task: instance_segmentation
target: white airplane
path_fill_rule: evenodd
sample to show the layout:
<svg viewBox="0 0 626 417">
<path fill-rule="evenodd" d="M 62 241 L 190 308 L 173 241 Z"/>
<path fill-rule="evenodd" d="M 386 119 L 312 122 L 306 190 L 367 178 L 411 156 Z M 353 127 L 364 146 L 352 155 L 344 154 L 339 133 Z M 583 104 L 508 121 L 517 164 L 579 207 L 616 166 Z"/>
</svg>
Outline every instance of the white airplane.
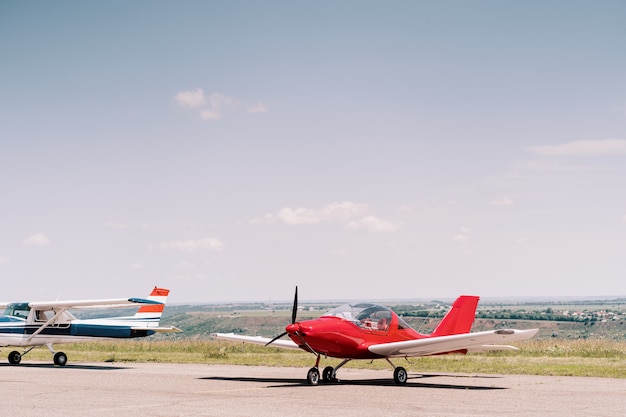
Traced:
<svg viewBox="0 0 626 417">
<path fill-rule="evenodd" d="M 0 303 L 0 308 L 5 307 L 4 315 L 0 315 L 0 347 L 14 346 L 29 348 L 22 352 L 13 351 L 7 356 L 10 364 L 19 364 L 23 356 L 38 346 L 47 346 L 53 355 L 54 365 L 63 366 L 67 363 L 67 355 L 62 352 L 54 352 L 53 344 L 84 342 L 97 340 L 145 337 L 155 333 L 180 332 L 181 330 L 173 326 L 163 327 L 158 326 L 169 293 L 168 289 L 155 287 L 147 299 L 137 298 L 38 302 L 8 303 Z M 69 310 L 128 308 L 137 305 L 141 306 L 134 316 L 87 319 L 77 319 Z"/>
</svg>

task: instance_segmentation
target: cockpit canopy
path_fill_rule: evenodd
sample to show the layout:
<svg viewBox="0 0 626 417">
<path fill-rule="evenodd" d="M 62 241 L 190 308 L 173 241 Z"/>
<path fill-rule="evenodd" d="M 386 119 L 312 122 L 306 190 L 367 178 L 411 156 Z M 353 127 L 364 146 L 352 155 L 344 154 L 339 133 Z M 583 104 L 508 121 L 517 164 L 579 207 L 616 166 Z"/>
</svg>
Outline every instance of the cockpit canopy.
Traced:
<svg viewBox="0 0 626 417">
<path fill-rule="evenodd" d="M 4 315 L 9 316 L 25 319 L 29 316 L 30 310 L 29 303 L 11 303 L 6 306 L 5 312 L 4 310 Z"/>
<path fill-rule="evenodd" d="M 25 302 L 20 302 L 7 304 L 3 316 L 12 318 L 12 320 L 10 321 L 25 320 L 29 323 L 47 322 L 53 318 L 55 324 L 67 323 L 77 318 L 70 312 L 63 308 L 56 309 L 52 308 L 44 310 L 38 308 L 34 309 L 30 307 L 29 303 Z"/>
<path fill-rule="evenodd" d="M 359 303 L 357 304 L 344 304 L 327 312 L 322 316 L 331 317 L 337 317 L 352 322 L 362 328 L 376 330 L 387 331 L 394 316 L 398 317 L 398 329 L 409 329 L 410 327 L 403 319 L 398 316 L 389 308 L 378 304 L 370 303 Z"/>
</svg>

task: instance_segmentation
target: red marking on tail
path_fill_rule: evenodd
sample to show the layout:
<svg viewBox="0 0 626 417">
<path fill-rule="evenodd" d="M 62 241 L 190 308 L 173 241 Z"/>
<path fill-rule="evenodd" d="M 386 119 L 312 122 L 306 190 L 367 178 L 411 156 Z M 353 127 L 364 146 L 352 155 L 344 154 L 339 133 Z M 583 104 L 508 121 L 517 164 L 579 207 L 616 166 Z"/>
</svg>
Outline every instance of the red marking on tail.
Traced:
<svg viewBox="0 0 626 417">
<path fill-rule="evenodd" d="M 148 297 L 148 299 L 162 303 L 163 304 L 150 304 L 141 306 L 135 315 L 139 315 L 142 313 L 155 313 L 159 315 L 162 314 L 165 306 L 165 303 L 169 294 L 170 290 L 164 288 L 160 288 L 155 286 L 154 288 Z"/>
<path fill-rule="evenodd" d="M 149 305 L 145 305 L 139 308 L 140 309 L 136 312 L 139 313 L 162 313 L 164 309 L 165 304 L 153 304 Z"/>
<path fill-rule="evenodd" d="M 159 288 L 155 286 L 150 295 L 151 296 L 168 296 L 170 290 L 162 288 Z"/>
<path fill-rule="evenodd" d="M 468 333 L 470 330 L 475 318 L 475 311 L 480 297 L 472 296 L 462 295 L 456 299 L 448 313 L 445 316 L 431 335 L 432 336 L 441 336 Z"/>
</svg>

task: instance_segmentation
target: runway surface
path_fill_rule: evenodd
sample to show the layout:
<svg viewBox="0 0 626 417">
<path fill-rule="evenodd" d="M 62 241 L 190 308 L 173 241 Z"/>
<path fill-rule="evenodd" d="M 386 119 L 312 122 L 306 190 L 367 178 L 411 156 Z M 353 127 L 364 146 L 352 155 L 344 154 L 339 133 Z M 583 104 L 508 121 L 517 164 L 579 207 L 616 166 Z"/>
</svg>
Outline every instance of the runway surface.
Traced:
<svg viewBox="0 0 626 417">
<path fill-rule="evenodd" d="M 399 387 L 392 382 L 392 371 L 342 369 L 339 375 L 342 383 L 307 386 L 305 379 L 307 369 L 208 365 L 150 364 L 88 364 L 70 363 L 65 367 L 55 367 L 48 363 L 26 362 L 18 366 L 0 364 L 0 415 L 15 417 L 149 416 L 154 417 L 179 416 L 261 417 L 336 416 L 348 417 L 391 416 L 567 416 L 623 416 L 626 411 L 626 379 L 493 375 L 437 374 L 411 374 L 407 384 Z"/>
</svg>

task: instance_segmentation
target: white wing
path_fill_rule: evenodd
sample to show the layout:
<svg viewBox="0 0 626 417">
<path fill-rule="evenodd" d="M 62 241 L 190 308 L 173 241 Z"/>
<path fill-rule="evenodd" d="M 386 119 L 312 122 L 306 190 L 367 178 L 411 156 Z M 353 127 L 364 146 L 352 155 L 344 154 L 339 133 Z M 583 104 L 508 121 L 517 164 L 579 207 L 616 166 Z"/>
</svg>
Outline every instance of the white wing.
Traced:
<svg viewBox="0 0 626 417">
<path fill-rule="evenodd" d="M 386 357 L 426 356 L 457 351 L 466 349 L 469 352 L 480 352 L 492 350 L 514 350 L 518 349 L 512 346 L 497 344 L 500 343 L 511 343 L 526 340 L 531 338 L 537 333 L 538 329 L 524 330 L 510 330 L 497 330 L 446 336 L 440 336 L 421 339 L 371 345 L 368 349 L 373 353 Z"/>
<path fill-rule="evenodd" d="M 219 339 L 257 344 L 265 345 L 273 339 L 258 336 L 252 336 L 236 335 L 232 333 L 213 333 L 212 336 Z M 300 349 L 298 345 L 290 340 L 286 340 L 278 339 L 274 341 L 270 346 L 293 349 Z"/>
<path fill-rule="evenodd" d="M 35 302 L 28 303 L 32 309 L 39 310 L 49 310 L 58 308 L 77 309 L 90 309 L 113 308 L 121 308 L 128 307 L 139 304 L 163 304 L 160 302 L 137 298 L 130 298 L 126 299 L 111 299 L 89 300 L 57 301 Z"/>
</svg>

